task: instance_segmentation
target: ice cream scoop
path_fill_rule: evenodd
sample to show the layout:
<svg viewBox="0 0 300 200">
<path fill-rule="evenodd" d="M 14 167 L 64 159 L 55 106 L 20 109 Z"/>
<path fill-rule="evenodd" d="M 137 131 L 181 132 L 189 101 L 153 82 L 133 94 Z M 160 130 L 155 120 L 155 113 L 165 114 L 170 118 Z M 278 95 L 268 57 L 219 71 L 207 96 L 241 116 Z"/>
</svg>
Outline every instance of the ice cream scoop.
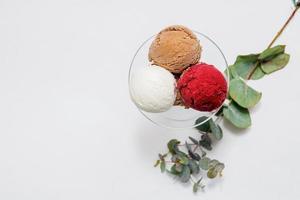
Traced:
<svg viewBox="0 0 300 200">
<path fill-rule="evenodd" d="M 166 111 L 172 107 L 176 98 L 176 82 L 174 76 L 170 72 L 163 68 L 158 66 L 154 65 L 142 68 L 133 75 L 130 80 L 130 90 L 132 99 L 137 106 L 138 107 L 146 112 L 157 113 Z"/>
<path fill-rule="evenodd" d="M 185 69 L 191 65 L 198 63 L 201 55 L 201 47 L 199 42 L 196 36 L 192 31 L 185 27 L 178 25 L 174 25 L 176 26 L 171 26 L 164 29 L 157 35 L 155 39 L 152 43 L 150 47 L 148 56 L 150 61 L 151 62 L 156 65 L 163 67 L 171 72 L 176 73 L 181 73 Z"/>
<path fill-rule="evenodd" d="M 212 111 L 220 107 L 224 101 L 226 97 L 227 93 L 227 83 L 222 73 L 216 68 L 212 65 L 209 65 L 204 63 L 200 63 L 192 66 L 183 73 L 177 83 L 177 87 L 179 91 L 184 105 L 200 111 Z"/>
</svg>

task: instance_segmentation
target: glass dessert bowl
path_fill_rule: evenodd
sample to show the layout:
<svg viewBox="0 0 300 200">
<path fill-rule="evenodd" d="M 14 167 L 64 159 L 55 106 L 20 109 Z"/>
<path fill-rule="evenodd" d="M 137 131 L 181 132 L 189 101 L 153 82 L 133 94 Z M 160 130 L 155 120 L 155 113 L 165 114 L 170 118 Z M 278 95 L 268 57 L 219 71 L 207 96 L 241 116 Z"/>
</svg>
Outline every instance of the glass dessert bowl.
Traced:
<svg viewBox="0 0 300 200">
<path fill-rule="evenodd" d="M 164 112 L 155 113 L 147 112 L 141 109 L 137 106 L 138 110 L 148 119 L 152 122 L 160 126 L 168 128 L 177 129 L 184 129 L 193 128 L 200 125 L 213 118 L 222 106 L 224 103 L 217 108 L 210 112 L 206 112 L 200 111 L 190 108 L 186 108 L 182 105 L 174 105 L 168 110 Z M 227 71 L 228 65 L 226 59 L 223 53 L 219 47 L 214 41 L 204 34 L 196 31 L 192 31 L 197 37 L 201 44 L 202 50 L 200 62 L 214 65 L 224 76 L 226 80 L 227 84 L 227 91 L 229 86 L 229 80 L 228 69 Z M 139 47 L 132 60 L 129 71 L 128 83 L 129 85 L 129 91 L 132 98 L 132 87 L 133 83 L 132 78 L 139 70 L 141 68 L 147 67 L 149 64 L 148 56 L 149 50 L 153 40 L 156 38 L 156 34 L 148 39 Z M 196 120 L 201 117 L 207 117 L 207 120 L 197 123 L 196 124 Z"/>
</svg>

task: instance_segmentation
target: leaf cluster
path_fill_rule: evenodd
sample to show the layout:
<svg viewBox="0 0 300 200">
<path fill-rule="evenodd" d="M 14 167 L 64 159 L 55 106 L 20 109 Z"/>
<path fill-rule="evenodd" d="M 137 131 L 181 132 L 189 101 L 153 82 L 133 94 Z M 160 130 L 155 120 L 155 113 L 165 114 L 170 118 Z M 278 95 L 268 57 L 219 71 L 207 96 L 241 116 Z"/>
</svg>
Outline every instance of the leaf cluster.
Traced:
<svg viewBox="0 0 300 200">
<path fill-rule="evenodd" d="M 216 115 L 219 116 L 223 116 L 236 127 L 241 128 L 248 128 L 251 124 L 251 119 L 249 109 L 255 106 L 261 99 L 262 93 L 257 91 L 248 85 L 246 80 L 257 80 L 262 78 L 267 75 L 284 68 L 288 64 L 290 56 L 285 53 L 285 46 L 279 45 L 272 48 L 269 48 L 258 54 L 241 55 L 237 57 L 235 63 L 228 68 L 228 73 L 230 77 L 230 83 L 228 95 L 228 104 L 222 107 Z M 223 137 L 223 132 L 221 128 L 213 119 L 204 116 L 197 119 L 195 123 L 197 124 L 196 128 L 201 135 L 200 140 L 189 136 L 189 142 L 182 143 L 175 139 L 170 140 L 167 145 L 169 151 L 165 154 L 159 154 L 159 158 L 154 165 L 155 167 L 160 166 L 161 172 L 167 172 L 173 175 L 184 183 L 191 181 L 193 184 L 193 191 L 196 192 L 205 187 L 202 176 L 196 182 L 194 178 L 205 172 L 208 179 L 212 179 L 222 175 L 222 172 L 225 167 L 225 165 L 217 160 L 207 157 L 206 150 L 211 151 L 213 141 L 220 141 Z"/>
<path fill-rule="evenodd" d="M 214 120 L 205 116 L 201 116 L 203 117 L 198 118 L 195 123 L 196 125 L 199 124 L 201 125 L 196 126 L 196 128 L 200 133 L 204 133 L 207 135 L 211 135 L 213 139 L 220 140 L 223 138 L 223 132 L 221 128 L 218 124 L 216 124 Z M 202 135 L 202 136 L 205 141 L 205 137 L 207 136 Z M 207 150 L 212 150 L 210 149 L 209 149 Z"/>
<path fill-rule="evenodd" d="M 167 145 L 169 151 L 165 154 L 159 154 L 159 158 L 154 165 L 155 167 L 160 166 L 161 172 L 165 172 L 166 171 L 171 174 L 178 178 L 181 182 L 185 183 L 191 181 L 193 184 L 193 191 L 197 192 L 200 187 L 202 189 L 206 186 L 202 183 L 203 177 L 200 177 L 199 181 L 194 181 L 195 177 L 200 175 L 200 171 L 206 171 L 207 177 L 211 179 L 215 178 L 220 175 L 225 166 L 224 164 L 214 159 L 212 160 L 206 156 L 206 152 L 202 148 L 208 149 L 206 145 L 211 145 L 210 137 L 206 135 L 208 134 L 203 134 L 200 140 L 194 139 L 196 138 L 189 137 L 189 142 L 186 141 L 185 144 L 181 144 L 178 140 L 174 139 L 170 140 Z M 204 141 L 208 139 L 209 137 L 209 141 Z M 169 158 L 169 160 L 166 159 Z"/>
<path fill-rule="evenodd" d="M 249 109 L 255 106 L 261 99 L 262 93 L 254 89 L 247 84 L 246 80 L 257 80 L 262 78 L 285 67 L 288 63 L 290 58 L 289 54 L 285 53 L 285 45 L 279 45 L 274 47 L 269 48 L 258 54 L 254 54 L 242 55 L 238 56 L 234 64 L 228 67 L 228 71 L 230 82 L 228 98 L 229 102 L 228 105 L 225 105 L 222 110 L 222 115 L 230 122 L 235 126 L 239 128 L 248 128 L 251 124 L 251 119 Z"/>
</svg>

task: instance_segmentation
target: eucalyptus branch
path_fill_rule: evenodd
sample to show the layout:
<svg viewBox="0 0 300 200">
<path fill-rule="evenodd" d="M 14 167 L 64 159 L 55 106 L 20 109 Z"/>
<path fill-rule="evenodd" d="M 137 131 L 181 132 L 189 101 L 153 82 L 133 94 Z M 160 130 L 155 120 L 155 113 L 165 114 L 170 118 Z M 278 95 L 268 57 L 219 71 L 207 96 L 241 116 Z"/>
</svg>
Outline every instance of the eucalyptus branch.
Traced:
<svg viewBox="0 0 300 200">
<path fill-rule="evenodd" d="M 185 183 L 189 181 L 193 184 L 193 191 L 197 192 L 199 188 L 203 189 L 202 177 L 196 182 L 195 175 L 200 175 L 200 170 L 206 171 L 206 177 L 210 179 L 222 176 L 222 172 L 225 165 L 217 160 L 206 157 L 206 150 L 210 151 L 213 147 L 213 141 L 218 141 L 222 139 L 223 135 L 222 129 L 217 123 L 224 118 L 233 124 L 237 128 L 245 129 L 251 126 L 251 118 L 249 109 L 255 106 L 261 99 L 261 93 L 248 86 L 245 80 L 255 79 L 259 79 L 283 68 L 288 64 L 290 55 L 285 52 L 285 45 L 280 45 L 273 47 L 273 45 L 281 35 L 292 20 L 300 8 L 300 1 L 293 0 L 295 8 L 279 31 L 277 33 L 268 46 L 267 49 L 260 53 L 244 55 L 239 55 L 234 64 L 227 68 L 230 79 L 230 85 L 228 93 L 228 100 L 216 114 L 216 120 L 203 116 L 197 119 L 195 123 L 200 136 L 200 140 L 189 136 L 189 142 L 182 143 L 175 139 L 170 140 L 167 145 L 169 152 L 163 155 L 159 154 L 159 160 L 157 160 L 155 166 L 159 165 L 162 172 L 166 171 L 179 178 L 180 181 Z M 170 161 L 166 161 L 165 157 L 170 157 Z M 166 163 L 170 166 L 166 168 Z"/>
<path fill-rule="evenodd" d="M 277 33 L 268 46 L 267 49 L 271 48 L 273 45 L 281 35 L 292 20 L 297 12 L 300 8 L 300 6 L 296 6 L 295 8 L 290 15 L 287 20 L 281 28 Z M 247 80 L 250 80 L 252 77 L 254 73 L 257 69 L 259 66 L 259 61 L 257 61 L 255 65 L 251 71 L 250 72 L 247 78 Z"/>
<path fill-rule="evenodd" d="M 210 141 L 205 141 L 203 144 L 203 139 L 200 140 L 190 137 L 189 138 L 192 142 L 191 144 L 187 142 L 183 145 L 178 140 L 174 139 L 170 140 L 167 145 L 168 147 L 169 153 L 163 154 L 159 154 L 159 158 L 154 165 L 155 167 L 160 166 L 161 172 L 167 172 L 179 178 L 181 182 L 185 183 L 190 181 L 193 185 L 193 191 L 196 192 L 200 189 L 202 189 L 206 186 L 202 183 L 203 178 L 200 173 L 200 170 L 207 171 L 207 177 L 210 179 L 216 178 L 217 176 L 221 176 L 225 165 L 217 160 L 206 157 L 206 153 L 201 149 L 202 144 L 205 148 L 210 147 Z M 200 175 L 200 179 L 196 181 L 195 177 L 199 176 Z M 197 153 L 201 152 L 201 156 Z M 190 147 L 193 146 L 194 148 Z"/>
</svg>

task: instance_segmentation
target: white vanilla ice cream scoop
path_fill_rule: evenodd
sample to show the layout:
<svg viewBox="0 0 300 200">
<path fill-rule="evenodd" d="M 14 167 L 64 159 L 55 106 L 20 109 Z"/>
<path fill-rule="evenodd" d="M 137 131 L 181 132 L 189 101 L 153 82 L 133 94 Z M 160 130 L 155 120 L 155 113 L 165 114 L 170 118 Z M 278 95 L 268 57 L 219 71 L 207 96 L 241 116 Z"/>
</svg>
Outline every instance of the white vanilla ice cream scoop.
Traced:
<svg viewBox="0 0 300 200">
<path fill-rule="evenodd" d="M 163 68 L 158 66 L 153 65 L 140 69 L 133 74 L 130 80 L 130 91 L 132 99 L 139 108 L 147 112 L 156 113 L 162 112 L 166 111 L 172 107 L 176 98 L 176 82 L 174 76 L 167 70 Z"/>
</svg>

